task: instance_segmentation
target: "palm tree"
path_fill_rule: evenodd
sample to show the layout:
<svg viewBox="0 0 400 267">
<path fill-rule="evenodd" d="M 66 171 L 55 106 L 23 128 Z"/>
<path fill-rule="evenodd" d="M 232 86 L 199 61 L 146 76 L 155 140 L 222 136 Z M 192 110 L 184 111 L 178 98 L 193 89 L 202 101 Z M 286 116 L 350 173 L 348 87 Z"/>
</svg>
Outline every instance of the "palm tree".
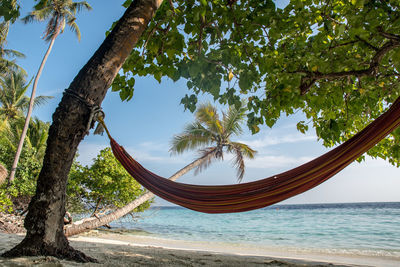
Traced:
<svg viewBox="0 0 400 267">
<path fill-rule="evenodd" d="M 26 74 L 21 70 L 17 70 L 8 74 L 4 77 L 0 78 L 0 133 L 10 134 L 11 128 L 11 124 L 24 119 L 24 113 L 28 110 L 29 106 L 29 98 L 25 94 L 31 82 L 26 82 Z M 45 103 L 47 100 L 53 98 L 49 96 L 38 96 L 34 101 L 34 107 Z"/>
<path fill-rule="evenodd" d="M 50 126 L 50 122 L 43 122 L 36 117 L 32 120 L 31 121 L 30 126 L 27 135 L 27 143 L 30 148 L 34 148 L 35 150 L 35 156 L 37 160 L 41 162 L 43 159 L 45 153 L 47 137 L 48 137 L 48 131 Z"/>
<path fill-rule="evenodd" d="M 208 103 L 200 106 L 195 114 L 196 118 L 195 122 L 188 124 L 182 134 L 176 135 L 173 139 L 170 152 L 180 154 L 186 151 L 201 148 L 200 152 L 201 160 L 200 164 L 196 166 L 195 174 L 199 173 L 210 165 L 213 160 L 223 159 L 224 150 L 235 155 L 234 164 L 237 170 L 237 176 L 239 183 L 242 179 L 245 171 L 244 157 L 253 158 L 256 152 L 245 144 L 231 141 L 230 139 L 232 135 L 239 135 L 243 133 L 241 125 L 245 115 L 245 109 L 243 104 L 238 108 L 231 106 L 226 114 L 222 113 L 222 118 L 220 121 L 216 108 Z"/>
<path fill-rule="evenodd" d="M 6 74 L 19 69 L 23 71 L 23 69 L 18 66 L 15 62 L 15 60 L 9 60 L 6 58 L 16 57 L 21 58 L 26 57 L 21 53 L 15 50 L 5 48 L 7 35 L 9 30 L 10 21 L 4 21 L 0 23 L 0 76 L 4 77 Z"/>
<path fill-rule="evenodd" d="M 215 160 L 221 160 L 225 151 L 235 155 L 233 163 L 237 170 L 237 175 L 238 181 L 242 180 L 244 173 L 244 158 L 254 158 L 256 151 L 245 144 L 231 141 L 231 137 L 235 135 L 240 135 L 243 131 L 241 125 L 244 119 L 246 110 L 243 103 L 238 107 L 231 106 L 227 113 L 222 113 L 222 118 L 220 121 L 216 108 L 210 104 L 202 104 L 195 113 L 196 119 L 193 123 L 187 125 L 182 133 L 174 137 L 172 141 L 172 145 L 170 150 L 172 154 L 179 154 L 186 151 L 200 148 L 200 157 L 174 174 L 169 179 L 174 181 L 191 170 L 195 168 L 195 174 L 205 169 Z M 131 212 L 140 205 L 154 197 L 153 193 L 147 192 L 125 206 L 114 211 L 104 216 L 96 218 L 92 217 L 71 225 L 67 225 L 65 229 L 66 236 L 72 236 L 107 224 Z"/>
<path fill-rule="evenodd" d="M 56 38 L 59 34 L 63 32 L 66 24 L 70 26 L 71 30 L 76 33 L 78 40 L 81 38 L 81 33 L 75 21 L 76 19 L 75 14 L 85 8 L 90 11 L 91 7 L 86 1 L 80 2 L 74 2 L 71 0 L 42 0 L 34 6 L 35 10 L 31 12 L 28 16 L 24 17 L 23 20 L 26 24 L 33 21 L 41 21 L 48 20 L 45 32 L 43 37 L 46 42 L 50 42 L 35 78 L 33 85 L 30 102 L 23 129 L 9 177 L 9 181 L 13 180 L 20 155 L 29 124 L 38 81 L 42 72 L 44 66 L 50 53 Z"/>
</svg>

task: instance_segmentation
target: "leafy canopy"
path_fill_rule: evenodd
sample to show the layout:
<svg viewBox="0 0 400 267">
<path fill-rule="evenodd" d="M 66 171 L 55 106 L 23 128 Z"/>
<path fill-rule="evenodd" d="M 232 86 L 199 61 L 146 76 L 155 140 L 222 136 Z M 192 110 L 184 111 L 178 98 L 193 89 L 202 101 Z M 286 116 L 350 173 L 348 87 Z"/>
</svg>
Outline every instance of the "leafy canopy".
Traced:
<svg viewBox="0 0 400 267">
<path fill-rule="evenodd" d="M 214 0 L 210 1 L 179 0 L 165 2 L 123 67 L 123 74 L 118 75 L 111 90 L 119 92 L 122 100 L 128 100 L 132 97 L 135 83 L 135 76 L 152 76 L 160 82 L 163 76 L 173 80 L 186 79 L 191 93 L 182 98 L 182 104 L 191 111 L 195 110 L 198 93 L 208 93 L 221 103 L 237 104 L 245 97 L 248 102 L 248 125 L 253 133 L 259 132 L 259 125 L 273 126 L 280 116 L 293 114 L 299 111 L 305 114 L 307 121 L 300 121 L 297 125 L 298 130 L 304 133 L 312 126 L 326 146 L 332 146 L 348 139 L 387 109 L 400 94 L 399 81 L 400 51 L 400 2 L 396 0 L 381 1 L 375 0 L 292 0 L 285 8 L 277 8 L 272 0 L 255 1 L 251 0 L 239 1 Z M 372 156 L 387 159 L 393 164 L 400 165 L 400 130 L 399 128 L 367 153 Z M 125 6 L 132 1 L 127 0 Z"/>
</svg>

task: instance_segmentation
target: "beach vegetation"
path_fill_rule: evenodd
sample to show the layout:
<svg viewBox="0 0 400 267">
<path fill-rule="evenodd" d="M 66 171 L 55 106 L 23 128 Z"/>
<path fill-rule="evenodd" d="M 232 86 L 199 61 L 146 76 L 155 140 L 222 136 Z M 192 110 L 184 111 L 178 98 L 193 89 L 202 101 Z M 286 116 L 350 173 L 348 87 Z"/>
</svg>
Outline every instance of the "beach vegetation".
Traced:
<svg viewBox="0 0 400 267">
<path fill-rule="evenodd" d="M 26 255 L 51 255 L 66 259 L 76 260 L 82 262 L 97 261 L 72 248 L 64 234 L 64 225 L 66 190 L 69 171 L 72 165 L 79 144 L 87 133 L 88 129 L 88 121 L 93 107 L 101 105 L 107 91 L 120 68 L 146 28 L 149 22 L 162 2 L 162 0 L 133 2 L 97 50 L 73 80 L 53 115 L 53 120 L 49 130 L 46 152 L 38 179 L 35 195 L 32 197 L 24 223 L 27 233 L 26 237 L 19 245 L 1 255 L 7 257 Z M 50 1 L 43 0 L 38 2 L 39 8 Z M 47 222 L 51 218 L 51 223 Z"/>
<path fill-rule="evenodd" d="M 90 10 L 91 6 L 86 1 L 80 2 L 74 2 L 71 0 L 41 0 L 34 6 L 34 10 L 22 19 L 26 24 L 35 21 L 48 21 L 43 37 L 46 42 L 50 42 L 48 48 L 43 58 L 33 83 L 32 91 L 27 112 L 24 126 L 22 130 L 20 139 L 16 150 L 14 159 L 8 180 L 13 181 L 15 176 L 15 172 L 28 128 L 33 108 L 38 81 L 41 75 L 42 71 L 56 39 L 63 31 L 67 24 L 76 35 L 79 41 L 81 37 L 80 30 L 76 23 L 76 13 L 84 9 Z"/>
<path fill-rule="evenodd" d="M 27 135 L 21 155 L 19 164 L 16 171 L 16 179 L 6 184 L 5 179 L 0 184 L 1 191 L 3 192 L 1 196 L 2 200 L 0 204 L 0 210 L 6 210 L 10 212 L 23 213 L 25 212 L 31 198 L 35 193 L 37 178 L 41 168 L 46 146 L 45 142 L 47 138 L 49 123 L 41 121 L 37 118 L 31 119 L 31 125 Z M 0 134 L 0 162 L 8 171 L 11 168 L 14 157 L 14 153 L 19 140 L 20 133 L 23 125 L 23 120 L 12 123 L 11 128 L 4 131 Z"/>
<path fill-rule="evenodd" d="M 0 132 L 11 138 L 15 138 L 15 131 L 11 130 L 13 124 L 14 128 L 18 126 L 24 118 L 29 106 L 30 99 L 25 95 L 31 83 L 26 81 L 26 73 L 20 70 L 15 70 L 5 76 L 0 78 L 0 118 L 1 122 L 0 127 Z M 33 101 L 33 106 L 39 106 L 46 103 L 52 96 L 39 96 Z"/>
<path fill-rule="evenodd" d="M 105 148 L 99 152 L 96 158 L 94 158 L 92 166 L 83 166 L 76 162 L 74 164 L 69 175 L 67 190 L 67 210 L 71 212 L 90 212 L 91 216 L 94 217 L 108 213 L 111 210 L 122 207 L 144 193 L 145 191 L 137 181 L 133 179 L 116 159 L 113 155 L 110 148 Z M 135 208 L 132 212 L 142 212 L 150 206 L 151 201 L 147 201 Z"/>
<path fill-rule="evenodd" d="M 0 184 L 2 192 L 0 199 L 0 209 L 9 211 L 20 212 L 27 208 L 28 203 L 35 190 L 37 177 L 41 168 L 46 146 L 46 141 L 48 133 L 49 123 L 44 122 L 37 118 L 33 118 L 30 122 L 30 125 L 21 155 L 21 161 L 16 170 L 16 175 L 17 179 L 12 182 L 7 184 L 3 178 Z M 26 80 L 26 73 L 20 69 L 11 71 L 0 79 L 0 163 L 8 172 L 11 168 L 15 152 L 24 123 L 24 117 L 29 105 L 29 97 L 26 96 L 26 92 L 31 83 Z M 52 98 L 51 96 L 37 96 L 34 102 L 34 107 L 42 105 Z"/>
<path fill-rule="evenodd" d="M 11 22 L 9 21 L 1 20 L 0 18 L 0 77 L 4 77 L 5 76 L 13 71 L 24 71 L 21 67 L 16 64 L 16 59 L 19 58 L 24 58 L 25 56 L 24 54 L 15 50 L 8 48 L 6 48 L 7 44 L 7 38 Z"/>
</svg>

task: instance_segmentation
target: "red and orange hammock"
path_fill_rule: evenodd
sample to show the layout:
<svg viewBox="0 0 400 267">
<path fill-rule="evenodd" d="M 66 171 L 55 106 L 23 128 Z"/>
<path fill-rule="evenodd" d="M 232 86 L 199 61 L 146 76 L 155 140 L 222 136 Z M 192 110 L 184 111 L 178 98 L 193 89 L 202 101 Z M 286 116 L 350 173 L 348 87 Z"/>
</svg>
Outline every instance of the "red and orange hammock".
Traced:
<svg viewBox="0 0 400 267">
<path fill-rule="evenodd" d="M 175 182 L 159 176 L 146 169 L 136 161 L 109 135 L 113 152 L 116 157 L 133 178 L 154 194 L 171 202 L 196 211 L 208 213 L 228 213 L 248 211 L 265 207 L 284 200 L 313 188 L 327 180 L 343 169 L 360 156 L 379 142 L 400 125 L 400 97 L 388 110 L 360 132 L 346 142 L 325 154 L 311 161 L 293 169 L 264 179 L 252 182 L 239 184 L 210 186 L 194 185 Z"/>
</svg>

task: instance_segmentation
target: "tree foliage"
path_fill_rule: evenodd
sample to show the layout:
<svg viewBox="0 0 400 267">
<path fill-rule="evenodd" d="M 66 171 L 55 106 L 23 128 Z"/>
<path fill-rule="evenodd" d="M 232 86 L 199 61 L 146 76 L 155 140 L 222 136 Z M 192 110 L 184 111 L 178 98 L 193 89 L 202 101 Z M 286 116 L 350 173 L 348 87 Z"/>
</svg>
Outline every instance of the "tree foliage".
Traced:
<svg viewBox="0 0 400 267">
<path fill-rule="evenodd" d="M 14 208 L 21 209 L 26 208 L 30 198 L 35 194 L 36 182 L 42 165 L 41 160 L 36 157 L 37 152 L 35 148 L 27 146 L 24 146 L 20 159 L 20 163 L 16 171 L 16 178 L 9 186 L 6 182 L 0 185 L 0 211 L 15 211 Z M 0 141 L 0 163 L 4 165 L 9 171 L 13 161 L 13 157 L 15 149 L 11 146 L 3 143 L 5 138 L 1 138 Z"/>
<path fill-rule="evenodd" d="M 19 70 L 9 72 L 5 77 L 0 78 L 0 133 L 5 132 L 9 137 L 13 137 L 17 133 L 18 129 L 11 129 L 13 125 L 18 128 L 17 124 L 23 123 L 23 120 L 25 116 L 24 113 L 28 110 L 29 102 L 30 98 L 25 95 L 31 83 L 26 81 L 26 74 L 20 70 Z M 38 96 L 34 102 L 34 107 L 45 104 L 49 99 L 54 98 L 50 96 Z"/>
<path fill-rule="evenodd" d="M 70 209 L 77 211 L 90 211 L 94 214 L 121 207 L 137 198 L 144 193 L 144 189 L 129 175 L 118 161 L 114 157 L 110 148 L 107 148 L 100 151 L 90 167 L 86 166 L 84 167 L 76 163 L 74 164 L 69 176 L 67 192 L 69 200 L 68 205 Z M 150 206 L 150 202 L 145 202 L 133 211 L 138 212 L 145 210 Z"/>
<path fill-rule="evenodd" d="M 193 92 L 183 97 L 182 104 L 191 111 L 195 110 L 198 93 L 208 93 L 221 103 L 237 104 L 245 97 L 248 102 L 248 127 L 255 134 L 262 124 L 272 127 L 281 116 L 302 112 L 307 119 L 297 123 L 298 130 L 304 133 L 312 126 L 326 147 L 333 146 L 348 139 L 387 109 L 400 94 L 399 82 L 400 50 L 400 2 L 396 0 L 381 1 L 375 0 L 291 0 L 285 8 L 277 8 L 273 1 L 234 1 L 216 0 L 208 1 L 165 1 L 138 45 L 133 51 L 123 67 L 123 73 L 117 76 L 112 87 L 113 91 L 119 91 L 122 100 L 129 100 L 133 94 L 135 76 L 152 76 L 160 82 L 163 76 L 173 80 L 186 79 L 188 88 Z M 367 153 L 372 156 L 383 158 L 396 165 L 400 165 L 400 130 L 399 128 Z"/>
<path fill-rule="evenodd" d="M 0 19 L 0 77 L 3 77 L 10 73 L 14 71 L 23 71 L 24 73 L 23 69 L 16 64 L 15 61 L 16 58 L 23 58 L 24 56 L 25 55 L 15 50 L 6 48 L 7 40 L 6 41 L 8 34 L 10 25 L 10 21 L 1 21 L 1 17 Z"/>
<path fill-rule="evenodd" d="M 19 11 L 20 7 L 16 0 L 1 0 L 0 3 L 0 17 L 2 17 L 6 22 L 9 21 L 13 22 L 19 17 L 20 13 Z"/>
</svg>

